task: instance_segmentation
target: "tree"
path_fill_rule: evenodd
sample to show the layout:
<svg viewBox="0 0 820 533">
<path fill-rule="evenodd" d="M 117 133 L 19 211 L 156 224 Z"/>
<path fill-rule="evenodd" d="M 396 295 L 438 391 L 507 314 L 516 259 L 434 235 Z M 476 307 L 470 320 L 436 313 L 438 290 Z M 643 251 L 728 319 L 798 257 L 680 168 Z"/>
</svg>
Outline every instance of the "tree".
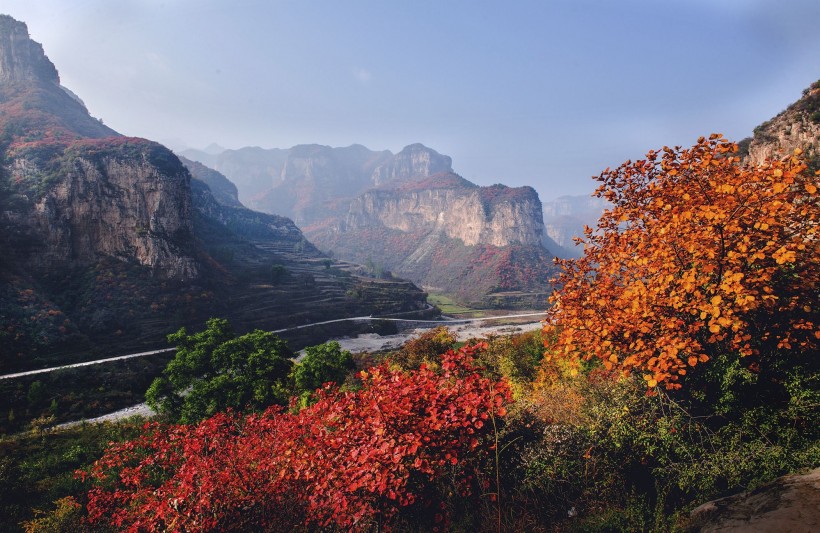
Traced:
<svg viewBox="0 0 820 533">
<path fill-rule="evenodd" d="M 293 372 L 296 390 L 301 393 L 311 393 L 326 383 L 330 382 L 340 384 L 344 381 L 348 373 L 355 368 L 351 353 L 346 350 L 342 350 L 340 344 L 336 340 L 318 345 L 305 348 L 305 355 L 295 367 Z"/>
<path fill-rule="evenodd" d="M 162 376 L 154 380 L 146 394 L 147 403 L 154 409 L 174 421 L 193 423 L 228 408 L 258 410 L 273 404 L 286 404 L 288 399 L 287 381 L 292 365 L 292 353 L 285 342 L 271 333 L 257 330 L 239 337 L 235 335 L 226 319 L 208 319 L 205 331 L 189 335 L 184 328 L 168 336 L 168 341 L 177 345 L 176 355 L 163 372 Z"/>
<path fill-rule="evenodd" d="M 456 337 L 446 326 L 439 326 L 422 333 L 418 336 L 409 340 L 397 351 L 390 356 L 390 361 L 405 369 L 417 369 L 424 363 L 434 363 L 438 360 L 440 355 L 450 349 L 457 341 Z"/>
<path fill-rule="evenodd" d="M 330 385 L 317 392 L 317 403 L 299 411 L 285 411 L 276 405 L 259 414 L 220 413 L 195 425 L 163 426 L 149 423 L 140 438 L 111 446 L 88 472 L 77 472 L 82 477 L 90 476 L 94 486 L 89 493 L 87 509 L 91 524 L 108 524 L 125 531 L 265 531 L 374 530 L 380 525 L 388 526 L 403 509 L 417 522 L 427 517 L 425 531 L 442 522 L 447 499 L 474 494 L 472 505 L 480 505 L 477 495 L 484 489 L 477 478 L 497 443 L 495 429 L 506 414 L 511 397 L 507 382 L 485 379 L 472 365 L 472 356 L 485 345 L 476 345 L 442 355 L 440 372 L 426 367 L 407 373 L 384 364 L 361 373 L 362 389 L 347 392 Z"/>
<path fill-rule="evenodd" d="M 288 276 L 289 272 L 285 266 L 278 264 L 273 264 L 270 269 L 271 282 L 274 284 L 278 284 L 285 280 Z"/>
<path fill-rule="evenodd" d="M 563 270 L 555 281 L 559 288 L 552 296 L 548 322 L 559 327 L 557 354 L 575 359 L 599 358 L 609 368 L 640 372 L 651 388 L 659 384 L 675 390 L 688 370 L 718 354 L 733 353 L 745 358 L 751 368 L 757 369 L 772 357 L 786 357 L 817 350 L 820 335 L 817 296 L 820 291 L 820 258 L 818 176 L 808 172 L 798 149 L 793 156 L 753 166 L 739 162 L 736 145 L 715 134 L 708 139 L 700 138 L 692 149 L 670 148 L 648 152 L 646 160 L 628 161 L 614 170 L 606 169 L 598 179 L 602 184 L 595 193 L 614 204 L 601 218 L 595 231 L 586 227 L 583 258 L 560 261 Z"/>
</svg>

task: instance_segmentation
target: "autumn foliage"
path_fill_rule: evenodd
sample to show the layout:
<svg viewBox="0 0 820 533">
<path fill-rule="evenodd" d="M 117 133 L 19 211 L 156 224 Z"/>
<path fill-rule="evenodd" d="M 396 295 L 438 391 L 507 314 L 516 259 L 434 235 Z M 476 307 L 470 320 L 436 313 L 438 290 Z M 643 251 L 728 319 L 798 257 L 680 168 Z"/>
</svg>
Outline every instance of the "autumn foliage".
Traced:
<svg viewBox="0 0 820 533">
<path fill-rule="evenodd" d="M 316 392 L 316 404 L 297 412 L 285 412 L 279 407 L 245 417 L 230 413 L 219 414 L 196 425 L 166 427 L 149 423 L 143 437 L 112 447 L 89 471 L 95 486 L 90 493 L 87 507 L 91 523 L 107 523 L 127 531 L 183 531 L 234 530 L 287 531 L 323 527 L 364 530 L 376 523 L 387 525 L 402 508 L 411 507 L 430 513 L 432 524 L 443 523 L 442 504 L 448 493 L 475 494 L 482 488 L 475 476 L 476 468 L 493 445 L 493 428 L 497 418 L 505 416 L 510 394 L 507 384 L 482 378 L 471 365 L 472 357 L 481 345 L 445 353 L 439 373 L 425 366 L 408 374 L 383 365 L 361 373 L 362 389 L 345 393 L 330 385 Z"/>
<path fill-rule="evenodd" d="M 809 173 L 799 154 L 755 166 L 740 163 L 737 146 L 716 134 L 688 149 L 664 147 L 661 151 L 649 151 L 645 160 L 628 161 L 616 169 L 603 171 L 596 195 L 610 201 L 614 207 L 603 214 L 595 230 L 587 228 L 582 259 L 560 261 L 563 270 L 556 280 L 560 288 L 554 295 L 548 320 L 559 329 L 557 353 L 575 359 L 600 358 L 606 367 L 641 373 L 651 388 L 661 383 L 669 389 L 680 388 L 680 376 L 717 353 L 736 353 L 757 369 L 773 354 L 816 351 L 820 335 L 817 302 L 820 286 L 820 200 L 818 196 L 818 176 Z"/>
</svg>

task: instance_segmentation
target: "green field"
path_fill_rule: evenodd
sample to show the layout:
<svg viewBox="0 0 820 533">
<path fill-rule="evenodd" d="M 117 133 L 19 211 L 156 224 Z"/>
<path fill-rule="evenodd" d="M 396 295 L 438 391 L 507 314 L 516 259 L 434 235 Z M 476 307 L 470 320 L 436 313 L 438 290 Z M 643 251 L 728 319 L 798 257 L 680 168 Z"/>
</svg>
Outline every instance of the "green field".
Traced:
<svg viewBox="0 0 820 533">
<path fill-rule="evenodd" d="M 443 314 L 450 315 L 467 315 L 471 317 L 481 317 L 485 314 L 483 310 L 470 308 L 461 305 L 446 296 L 442 294 L 430 293 L 427 298 L 428 302 L 441 310 Z"/>
</svg>

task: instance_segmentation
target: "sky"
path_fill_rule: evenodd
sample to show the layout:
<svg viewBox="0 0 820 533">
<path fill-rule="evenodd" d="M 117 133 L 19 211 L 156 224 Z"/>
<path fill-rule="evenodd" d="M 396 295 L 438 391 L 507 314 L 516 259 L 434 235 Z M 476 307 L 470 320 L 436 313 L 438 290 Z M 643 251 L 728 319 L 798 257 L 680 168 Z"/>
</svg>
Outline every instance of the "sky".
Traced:
<svg viewBox="0 0 820 533">
<path fill-rule="evenodd" d="M 333 146 L 364 145 L 371 149 L 396 151 L 417 141 L 453 158 L 454 170 L 474 183 L 535 187 L 544 202 L 565 194 L 589 194 L 597 186 L 592 176 L 662 146 L 692 145 L 699 136 L 719 132 L 736 141 L 751 135 L 754 127 L 783 110 L 820 76 L 820 2 L 816 0 L 535 0 L 531 1 L 431 0 L 264 0 L 0 0 L 0 11 L 27 23 L 31 37 L 41 43 L 60 74 L 61 82 L 83 99 L 91 113 L 122 134 L 160 141 L 175 149 L 202 148 L 214 142 L 226 148 L 252 146 L 285 148 L 310 142 Z"/>
</svg>

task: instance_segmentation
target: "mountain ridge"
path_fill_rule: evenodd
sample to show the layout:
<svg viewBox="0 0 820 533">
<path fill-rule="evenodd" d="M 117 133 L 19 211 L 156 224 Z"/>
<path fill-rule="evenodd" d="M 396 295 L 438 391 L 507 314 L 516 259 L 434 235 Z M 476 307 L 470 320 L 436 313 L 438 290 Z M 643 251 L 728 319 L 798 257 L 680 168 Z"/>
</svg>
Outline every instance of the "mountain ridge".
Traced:
<svg viewBox="0 0 820 533">
<path fill-rule="evenodd" d="M 354 264 L 330 269 L 326 259 L 288 218 L 253 212 L 239 204 L 234 186 L 220 175 L 196 167 L 191 172 L 170 149 L 149 140 L 123 136 L 91 117 L 81 99 L 59 85 L 59 75 L 40 45 L 31 41 L 25 23 L 0 15 L 0 249 L 0 373 L 165 346 L 165 335 L 183 326 L 199 328 L 211 315 L 229 318 L 238 331 L 279 328 L 347 316 L 425 310 L 425 293 L 405 280 L 376 281 L 360 274 Z"/>
<path fill-rule="evenodd" d="M 222 152 L 215 156 L 190 151 L 181 153 L 217 164 L 215 168 L 237 184 L 260 179 L 265 183 L 252 185 L 253 196 L 238 185 L 240 198 L 263 211 L 292 217 L 316 246 L 343 259 L 373 265 L 377 271 L 390 271 L 436 291 L 442 291 L 463 302 L 485 307 L 503 306 L 537 308 L 545 307 L 553 256 L 549 249 L 558 247 L 547 234 L 537 193 L 530 187 L 478 186 L 454 172 L 451 158 L 416 142 L 396 153 L 369 150 L 359 144 L 340 149 L 317 145 L 299 145 L 286 150 L 249 148 Z M 244 158 L 254 154 L 260 158 L 249 166 Z M 459 250 L 457 259 L 449 259 L 447 251 Z M 471 265 L 471 261 L 485 261 L 484 266 Z M 500 298 L 494 295 L 501 293 L 516 296 Z M 276 198 L 278 203 L 265 203 L 270 198 Z"/>
</svg>

